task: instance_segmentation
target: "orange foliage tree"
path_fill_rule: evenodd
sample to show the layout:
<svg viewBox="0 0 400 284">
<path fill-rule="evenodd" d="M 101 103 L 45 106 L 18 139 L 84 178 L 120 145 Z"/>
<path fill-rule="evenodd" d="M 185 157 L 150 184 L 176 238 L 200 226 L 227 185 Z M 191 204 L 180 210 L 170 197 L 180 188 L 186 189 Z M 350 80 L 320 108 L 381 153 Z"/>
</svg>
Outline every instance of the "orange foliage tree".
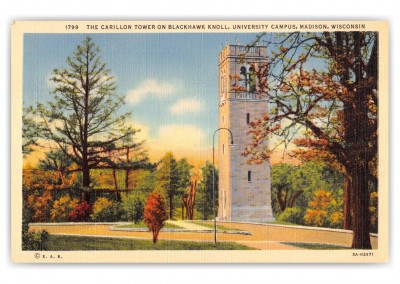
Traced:
<svg viewBox="0 0 400 284">
<path fill-rule="evenodd" d="M 337 204 L 332 193 L 323 189 L 321 189 L 315 192 L 313 200 L 309 202 L 309 208 L 306 213 L 304 219 L 306 224 L 321 227 L 337 227 L 341 225 L 343 218 L 343 213 L 337 210 Z"/>
<path fill-rule="evenodd" d="M 153 243 L 156 243 L 158 239 L 158 235 L 168 217 L 166 209 L 166 205 L 163 198 L 159 193 L 153 192 L 148 198 L 144 210 L 144 221 L 147 226 L 153 235 Z"/>
<path fill-rule="evenodd" d="M 368 186 L 371 170 L 370 165 L 377 153 L 377 123 L 378 87 L 378 34 L 374 32 L 296 33 L 280 34 L 267 41 L 272 53 L 268 66 L 261 66 L 257 71 L 259 79 L 259 91 L 270 103 L 269 113 L 251 123 L 253 142 L 242 154 L 250 156 L 253 163 L 262 163 L 269 159 L 272 149 L 263 149 L 262 144 L 272 135 L 276 135 L 286 146 L 307 129 L 309 141 L 316 149 L 329 152 L 344 168 L 349 182 L 348 186 L 351 193 L 353 241 L 352 248 L 371 249 L 369 209 L 369 193 Z M 310 64 L 321 67 L 318 71 L 310 68 Z"/>
<path fill-rule="evenodd" d="M 50 212 L 50 216 L 51 220 L 58 222 L 64 222 L 68 221 L 69 215 L 72 210 L 78 205 L 79 201 L 77 198 L 70 199 L 72 198 L 68 195 L 66 195 L 61 197 L 53 203 L 53 207 Z"/>
<path fill-rule="evenodd" d="M 52 198 L 50 193 L 48 192 L 47 192 L 41 196 L 37 197 L 33 195 L 29 195 L 28 198 L 28 207 L 30 207 L 33 212 L 32 219 L 32 221 L 37 222 L 47 222 L 49 219 L 50 214 L 51 200 Z"/>
<path fill-rule="evenodd" d="M 60 173 L 56 170 L 49 170 L 33 168 L 28 165 L 23 170 L 23 176 L 22 185 L 24 206 L 28 209 L 29 215 L 29 221 L 34 222 L 46 222 L 50 220 L 57 221 L 66 221 L 68 214 L 64 213 L 71 210 L 70 206 L 68 205 L 71 201 L 69 195 L 63 194 L 65 191 L 65 186 L 68 186 L 74 183 L 76 178 L 76 173 L 66 175 L 62 178 L 60 178 Z M 59 198 L 58 200 L 54 201 L 61 193 L 63 197 Z M 70 205 L 74 206 L 75 204 Z"/>
<path fill-rule="evenodd" d="M 323 147 L 326 145 L 315 139 L 310 138 L 311 135 L 306 134 L 309 138 L 298 138 L 293 141 L 299 148 L 292 151 L 292 155 L 298 159 L 304 162 L 314 161 L 315 162 L 322 162 L 339 171 L 345 173 L 345 169 L 342 164 L 340 164 L 334 155 Z M 351 178 L 347 176 L 345 181 L 344 188 L 344 192 L 343 225 L 343 229 L 351 230 L 352 228 L 351 196 L 350 187 Z"/>
<path fill-rule="evenodd" d="M 50 193 L 47 191 L 41 196 L 29 195 L 27 199 L 27 203 L 28 207 L 32 212 L 31 220 L 34 222 L 46 222 L 49 220 L 52 197 Z"/>
<path fill-rule="evenodd" d="M 23 177 L 22 184 L 24 200 L 24 205 L 26 205 L 29 210 L 30 216 L 28 221 L 37 222 L 45 222 L 49 220 L 50 216 L 50 211 L 52 203 L 52 193 L 60 187 L 56 183 L 56 174 L 52 172 L 48 172 L 32 168 L 29 166 L 23 170 Z"/>
</svg>

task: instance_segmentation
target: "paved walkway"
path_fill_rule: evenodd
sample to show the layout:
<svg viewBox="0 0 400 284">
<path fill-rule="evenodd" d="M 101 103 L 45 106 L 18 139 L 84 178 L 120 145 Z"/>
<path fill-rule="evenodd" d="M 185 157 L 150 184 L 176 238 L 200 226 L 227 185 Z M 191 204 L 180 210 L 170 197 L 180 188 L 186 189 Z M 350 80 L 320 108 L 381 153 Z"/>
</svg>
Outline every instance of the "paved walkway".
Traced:
<svg viewBox="0 0 400 284">
<path fill-rule="evenodd" d="M 308 229 L 300 227 L 290 227 L 262 224 L 222 223 L 223 226 L 251 232 L 251 235 L 243 235 L 218 233 L 217 237 L 219 241 L 227 241 L 240 243 L 258 249 L 276 249 L 280 250 L 287 249 L 301 249 L 299 248 L 284 244 L 281 242 L 295 242 L 310 243 L 333 244 L 345 246 L 350 246 L 352 241 L 352 233 L 329 231 L 322 231 L 315 229 Z M 109 230 L 110 225 L 53 225 L 46 225 L 42 224 L 39 226 L 32 226 L 31 229 L 36 230 L 46 230 L 51 234 L 62 234 L 75 235 L 113 237 L 118 237 L 144 239 L 151 239 L 152 236 L 150 232 L 136 232 L 114 231 Z M 177 232 L 160 232 L 159 238 L 166 240 L 203 241 L 213 241 L 213 233 Z M 377 237 L 371 237 L 372 247 L 377 249 Z"/>
<path fill-rule="evenodd" d="M 192 222 L 188 222 L 183 220 L 176 221 L 172 221 L 168 220 L 167 223 L 181 227 L 188 230 L 194 230 L 192 231 L 200 230 L 198 231 L 206 230 L 210 230 L 210 228 L 208 227 L 199 225 Z"/>
</svg>

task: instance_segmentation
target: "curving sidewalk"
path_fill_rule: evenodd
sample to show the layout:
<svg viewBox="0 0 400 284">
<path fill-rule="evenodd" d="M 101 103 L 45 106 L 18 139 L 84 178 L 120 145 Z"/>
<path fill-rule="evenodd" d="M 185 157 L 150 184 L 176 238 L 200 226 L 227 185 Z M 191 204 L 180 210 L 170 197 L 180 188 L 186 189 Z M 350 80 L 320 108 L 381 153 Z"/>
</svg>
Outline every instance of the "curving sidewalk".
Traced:
<svg viewBox="0 0 400 284">
<path fill-rule="evenodd" d="M 313 243 L 339 245 L 350 247 L 352 240 L 352 235 L 351 231 L 337 230 L 330 230 L 306 227 L 265 224 L 237 223 L 219 223 L 218 224 L 231 228 L 246 231 L 251 233 L 251 235 L 230 234 L 218 233 L 217 236 L 218 241 L 224 241 L 235 242 L 243 244 L 253 248 L 265 250 L 274 249 L 274 250 L 301 249 L 284 243 L 285 242 Z M 152 236 L 150 232 L 139 232 L 113 231 L 109 229 L 111 224 L 81 224 L 77 223 L 73 224 L 30 224 L 30 230 L 46 230 L 51 234 L 108 237 L 116 238 L 151 239 Z M 159 238 L 165 240 L 204 241 L 213 241 L 213 234 L 208 233 L 184 232 L 160 232 Z M 189 227 L 194 230 L 204 229 L 203 226 L 183 221 L 175 221 L 183 223 L 175 224 L 182 227 Z M 372 247 L 377 249 L 378 236 L 371 236 Z"/>
</svg>

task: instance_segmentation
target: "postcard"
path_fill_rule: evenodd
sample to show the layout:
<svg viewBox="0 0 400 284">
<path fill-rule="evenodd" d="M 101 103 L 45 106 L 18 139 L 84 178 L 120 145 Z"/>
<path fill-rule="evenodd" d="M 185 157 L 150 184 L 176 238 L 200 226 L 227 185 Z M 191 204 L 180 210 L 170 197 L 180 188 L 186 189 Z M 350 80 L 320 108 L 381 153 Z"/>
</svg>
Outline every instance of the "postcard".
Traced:
<svg viewBox="0 0 400 284">
<path fill-rule="evenodd" d="M 388 261 L 389 228 L 388 141 L 388 23 L 380 21 L 45 21 L 17 21 L 12 24 L 12 143 L 12 260 L 18 263 L 320 263 L 375 263 Z"/>
</svg>

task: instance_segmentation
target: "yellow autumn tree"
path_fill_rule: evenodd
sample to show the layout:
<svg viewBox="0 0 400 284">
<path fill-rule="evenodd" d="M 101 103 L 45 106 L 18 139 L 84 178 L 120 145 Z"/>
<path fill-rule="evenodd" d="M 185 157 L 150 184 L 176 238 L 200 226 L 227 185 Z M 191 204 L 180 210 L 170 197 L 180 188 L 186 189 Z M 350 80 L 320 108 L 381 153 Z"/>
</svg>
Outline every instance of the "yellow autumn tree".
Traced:
<svg viewBox="0 0 400 284">
<path fill-rule="evenodd" d="M 52 221 L 60 222 L 64 222 L 68 221 L 69 215 L 73 208 L 78 205 L 79 201 L 77 198 L 71 199 L 70 195 L 66 195 L 61 197 L 53 203 L 53 207 L 50 212 L 50 217 Z"/>
<path fill-rule="evenodd" d="M 332 193 L 324 189 L 321 189 L 314 192 L 314 196 L 313 200 L 309 202 L 309 206 L 304 217 L 305 223 L 308 225 L 320 227 L 341 227 L 343 220 L 343 213 L 337 209 L 337 203 Z"/>
<path fill-rule="evenodd" d="M 97 199 L 96 200 L 93 206 L 93 212 L 92 216 L 94 216 L 98 214 L 104 210 L 105 209 L 113 205 L 113 202 L 108 199 L 109 198 L 102 197 Z"/>
</svg>

